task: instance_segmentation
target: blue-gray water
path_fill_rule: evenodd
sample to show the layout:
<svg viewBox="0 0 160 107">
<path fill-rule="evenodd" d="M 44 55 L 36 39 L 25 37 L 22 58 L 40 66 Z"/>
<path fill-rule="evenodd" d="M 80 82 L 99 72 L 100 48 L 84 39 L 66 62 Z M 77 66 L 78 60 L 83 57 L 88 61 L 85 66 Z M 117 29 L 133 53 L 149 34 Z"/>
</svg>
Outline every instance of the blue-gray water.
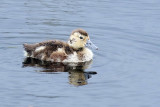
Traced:
<svg viewBox="0 0 160 107">
<path fill-rule="evenodd" d="M 160 5 L 159 7 L 160 1 L 156 0 L 95 0 L 86 1 L 88 0 L 37 0 L 1 0 L 0 3 L 0 106 L 3 107 L 73 107 L 126 107 L 156 107 L 160 106 Z M 22 63 L 24 60 L 22 43 L 33 43 L 51 39 L 67 40 L 71 32 L 74 28 L 84 28 L 89 34 L 92 41 L 99 47 L 98 51 L 93 50 L 95 54 L 91 67 L 84 70 L 87 73 L 79 72 L 78 76 L 85 75 L 89 72 L 97 72 L 97 74 L 93 75 L 85 81 L 84 85 L 78 86 L 71 82 L 71 78 L 76 80 L 75 72 L 70 73 L 68 72 L 40 72 L 48 69 L 41 67 L 23 67 Z"/>
</svg>

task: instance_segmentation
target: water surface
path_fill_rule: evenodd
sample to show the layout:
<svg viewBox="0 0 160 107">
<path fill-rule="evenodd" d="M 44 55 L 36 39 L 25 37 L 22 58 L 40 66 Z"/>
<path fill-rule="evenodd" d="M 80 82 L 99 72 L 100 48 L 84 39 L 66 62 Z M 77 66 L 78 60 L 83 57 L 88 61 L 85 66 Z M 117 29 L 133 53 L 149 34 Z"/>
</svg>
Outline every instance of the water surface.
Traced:
<svg viewBox="0 0 160 107">
<path fill-rule="evenodd" d="M 160 104 L 160 81 L 160 36 L 160 5 L 159 7 L 160 1 L 156 0 L 142 0 L 140 1 L 136 0 L 132 1 L 128 0 L 123 1 L 117 0 L 112 1 L 110 0 L 93 0 L 91 1 L 81 0 L 76 1 L 70 0 L 15 0 L 1 0 L 0 3 L 0 74 L 1 81 L 0 94 L 0 105 L 3 107 L 54 107 L 69 107 L 74 106 L 78 107 L 87 106 L 98 107 L 96 106 L 105 107 L 158 107 Z M 23 64 L 24 60 L 22 43 L 31 43 L 40 42 L 45 40 L 56 39 L 67 40 L 72 30 L 77 28 L 83 28 L 88 32 L 93 42 L 99 47 L 99 51 L 93 50 L 95 55 L 91 66 L 83 71 L 79 70 L 73 71 L 75 70 L 68 71 L 64 70 L 65 66 L 60 65 L 59 72 L 42 72 L 43 71 L 54 71 L 52 70 L 41 66 L 30 66 L 24 67 Z M 67 71 L 65 72 L 60 72 L 61 71 Z"/>
</svg>

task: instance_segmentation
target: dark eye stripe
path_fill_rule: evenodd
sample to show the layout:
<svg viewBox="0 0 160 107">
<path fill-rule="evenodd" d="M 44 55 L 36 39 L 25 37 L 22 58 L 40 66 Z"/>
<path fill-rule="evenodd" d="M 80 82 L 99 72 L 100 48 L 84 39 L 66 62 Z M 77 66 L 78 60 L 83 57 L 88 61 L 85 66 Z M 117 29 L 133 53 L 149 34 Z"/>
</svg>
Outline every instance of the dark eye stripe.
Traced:
<svg viewBox="0 0 160 107">
<path fill-rule="evenodd" d="M 80 39 L 83 39 L 83 37 L 80 37 Z"/>
</svg>

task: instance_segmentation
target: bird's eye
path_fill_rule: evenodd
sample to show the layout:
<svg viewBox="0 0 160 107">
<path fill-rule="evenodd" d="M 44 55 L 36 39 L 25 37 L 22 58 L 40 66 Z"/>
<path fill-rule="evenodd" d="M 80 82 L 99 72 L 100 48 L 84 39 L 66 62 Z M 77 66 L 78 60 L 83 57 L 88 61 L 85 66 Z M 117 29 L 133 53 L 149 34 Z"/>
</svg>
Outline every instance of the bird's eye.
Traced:
<svg viewBox="0 0 160 107">
<path fill-rule="evenodd" d="M 80 39 L 83 39 L 83 37 L 80 37 Z"/>
</svg>

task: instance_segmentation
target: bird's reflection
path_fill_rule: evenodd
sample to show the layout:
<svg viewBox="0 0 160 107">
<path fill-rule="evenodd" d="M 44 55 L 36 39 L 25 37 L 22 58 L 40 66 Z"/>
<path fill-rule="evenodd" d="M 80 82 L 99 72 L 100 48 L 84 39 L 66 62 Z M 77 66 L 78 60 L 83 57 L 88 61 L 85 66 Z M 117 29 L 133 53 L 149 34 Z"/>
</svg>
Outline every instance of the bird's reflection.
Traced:
<svg viewBox="0 0 160 107">
<path fill-rule="evenodd" d="M 92 77 L 90 76 L 98 73 L 94 71 L 87 72 L 83 71 L 86 69 L 91 65 L 92 61 L 88 62 L 78 63 L 57 63 L 42 61 L 37 59 L 31 58 L 26 58 L 23 63 L 23 67 L 40 67 L 44 69 L 40 71 L 43 72 L 47 72 L 51 73 L 58 72 L 68 72 L 69 74 L 69 83 L 74 85 L 77 86 L 84 85 L 88 84 L 87 80 Z"/>
<path fill-rule="evenodd" d="M 73 71 L 69 71 L 69 83 L 74 85 L 77 86 L 84 85 L 88 84 L 87 81 L 90 77 L 91 79 L 91 75 L 96 74 L 98 73 L 94 72 L 85 72 L 81 70 L 71 70 Z"/>
</svg>

